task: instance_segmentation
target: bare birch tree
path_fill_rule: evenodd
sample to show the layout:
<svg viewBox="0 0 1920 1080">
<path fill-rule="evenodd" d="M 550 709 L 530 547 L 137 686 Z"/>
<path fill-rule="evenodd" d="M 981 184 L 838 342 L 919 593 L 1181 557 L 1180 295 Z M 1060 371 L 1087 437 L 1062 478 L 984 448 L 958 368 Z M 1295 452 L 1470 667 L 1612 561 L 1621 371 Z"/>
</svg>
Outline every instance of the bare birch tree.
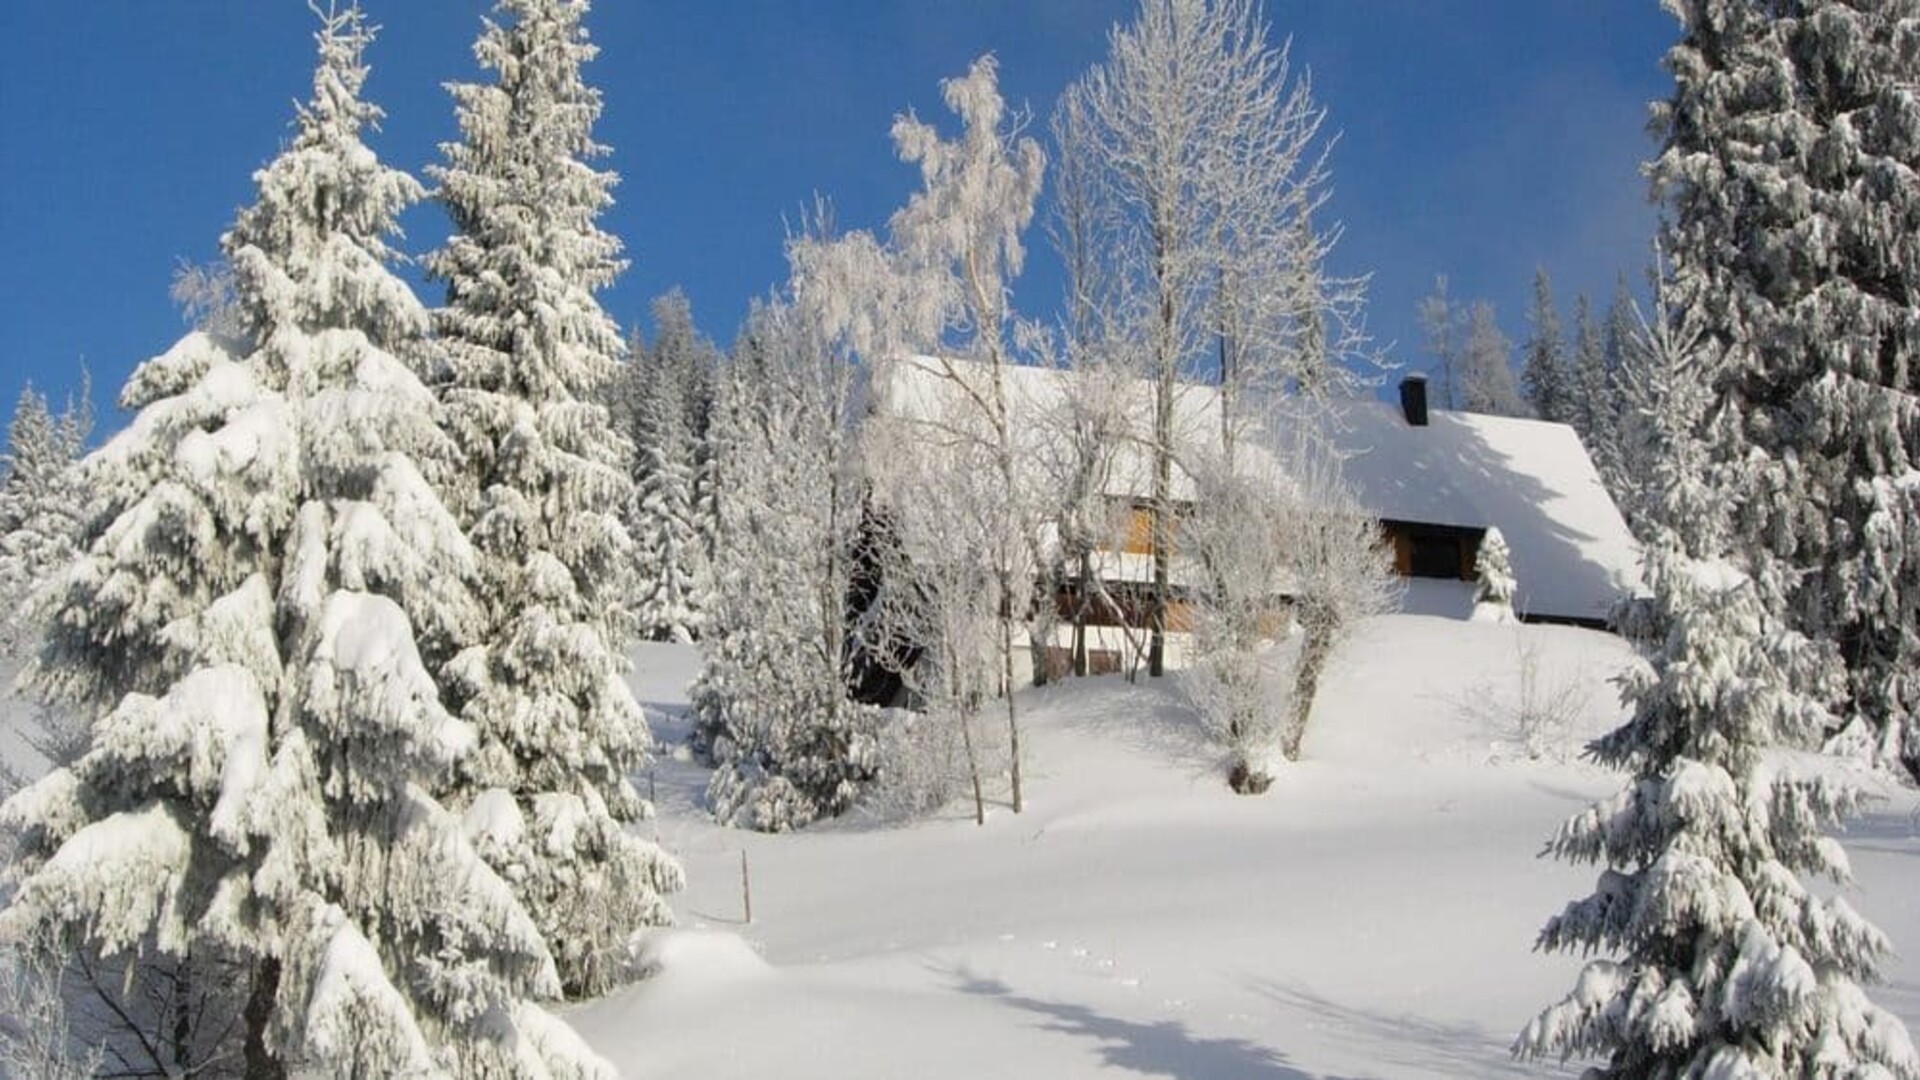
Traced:
<svg viewBox="0 0 1920 1080">
<path fill-rule="evenodd" d="M 999 690 L 1007 722 L 1012 809 L 1024 809 L 1017 704 L 1016 625 L 1024 621 L 1031 641 L 1041 604 L 1035 594 L 1042 522 L 1031 500 L 1032 478 L 1023 474 L 1010 369 L 1013 365 L 1009 282 L 1022 268 L 1025 253 L 1021 235 L 1033 217 L 1045 163 L 1038 143 L 1020 134 L 1022 118 L 1010 115 L 997 88 L 997 64 L 990 55 L 974 62 L 965 75 L 942 82 L 943 97 L 964 128 L 952 141 L 910 113 L 896 118 L 892 134 L 899 157 L 921 168 L 923 187 L 889 221 L 896 277 L 916 296 L 905 308 L 900 343 L 927 356 L 910 361 L 880 353 L 881 364 L 909 363 L 939 384 L 930 409 L 895 413 L 893 418 L 925 429 L 925 440 L 940 448 L 942 470 L 984 474 L 993 481 L 982 485 L 979 475 L 949 476 L 948 485 L 966 485 L 963 498 L 929 500 L 906 491 L 896 493 L 896 508 L 905 517 L 947 512 L 941 531 L 970 539 L 965 551 L 980 562 L 993 618 L 988 628 L 997 652 Z"/>
<path fill-rule="evenodd" d="M 1329 313 L 1357 312 L 1358 286 L 1333 288 L 1318 269 L 1333 234 L 1315 235 L 1308 221 L 1324 196 L 1325 148 L 1319 137 L 1324 113 L 1313 103 L 1306 81 L 1293 79 L 1286 47 L 1270 45 L 1265 24 L 1252 0 L 1144 0 L 1134 23 L 1111 31 L 1108 58 L 1067 90 L 1053 124 L 1065 170 L 1062 236 L 1071 283 L 1069 319 L 1077 334 L 1098 323 L 1121 329 L 1134 347 L 1126 351 L 1153 386 L 1150 511 L 1153 555 L 1150 674 L 1163 674 L 1173 515 L 1176 399 L 1185 379 L 1210 371 L 1224 378 L 1226 400 L 1256 372 L 1285 372 L 1309 356 L 1324 365 L 1330 353 L 1319 343 L 1303 348 L 1298 338 L 1304 330 L 1326 337 Z M 1231 442 L 1234 409 L 1222 409 L 1223 441 Z"/>
</svg>

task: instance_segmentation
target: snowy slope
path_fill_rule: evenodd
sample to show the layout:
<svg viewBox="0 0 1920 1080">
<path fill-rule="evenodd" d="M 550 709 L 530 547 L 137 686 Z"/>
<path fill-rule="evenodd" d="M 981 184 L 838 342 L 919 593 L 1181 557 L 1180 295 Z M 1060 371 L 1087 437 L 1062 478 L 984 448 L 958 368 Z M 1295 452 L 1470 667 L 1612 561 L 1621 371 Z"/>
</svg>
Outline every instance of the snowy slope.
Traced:
<svg viewBox="0 0 1920 1080">
<path fill-rule="evenodd" d="M 981 829 L 959 808 L 943 819 L 902 826 L 871 820 L 839 822 L 792 837 L 716 829 L 698 814 L 699 769 L 664 757 L 655 775 L 660 837 L 685 860 L 692 887 L 676 901 L 682 928 L 653 943 L 660 975 L 568 1016 L 631 1077 L 1155 1076 L 1296 1078 L 1539 1075 L 1507 1060 L 1506 1044 L 1532 1014 L 1570 989 L 1578 960 L 1533 955 L 1530 942 L 1546 918 L 1590 886 L 1593 873 L 1533 857 L 1562 818 L 1617 786 L 1617 777 L 1571 760 L 1576 744 L 1618 718 L 1608 677 L 1629 658 L 1616 638 L 1567 628 L 1469 625 L 1437 617 L 1395 616 L 1373 622 L 1325 690 L 1302 762 L 1261 799 L 1228 794 L 1171 688 L 1103 679 L 1026 694 L 1030 746 L 1027 814 L 998 810 Z M 1914 955 L 1920 955 L 1920 913 L 1903 901 L 1920 881 L 1920 812 L 1911 793 L 1899 792 L 1847 838 L 1862 885 L 1855 902 Z M 1575 728 L 1535 738 L 1536 759 L 1511 721 L 1524 667 L 1534 671 L 1535 697 L 1581 706 Z M 673 709 L 696 662 L 690 649 L 647 649 L 633 677 L 642 699 Z M 1920 1026 L 1920 963 L 1897 962 L 1876 998 Z M 754 922 L 742 924 L 741 852 L 750 868 Z"/>
</svg>

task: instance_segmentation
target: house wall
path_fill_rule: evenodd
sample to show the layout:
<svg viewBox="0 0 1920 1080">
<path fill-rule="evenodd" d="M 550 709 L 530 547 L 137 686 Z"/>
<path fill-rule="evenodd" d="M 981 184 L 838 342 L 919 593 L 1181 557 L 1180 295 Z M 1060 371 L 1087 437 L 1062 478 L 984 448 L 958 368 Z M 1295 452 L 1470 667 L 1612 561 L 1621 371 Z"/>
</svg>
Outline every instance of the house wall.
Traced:
<svg viewBox="0 0 1920 1080">
<path fill-rule="evenodd" d="M 1147 665 L 1148 635 L 1144 630 L 1117 626 L 1087 627 L 1087 646 L 1092 674 L 1123 674 L 1134 671 L 1144 675 Z M 1072 627 L 1057 626 L 1045 651 L 1051 667 L 1057 672 L 1066 670 L 1070 661 L 1072 646 Z M 1015 679 L 1017 685 L 1031 685 L 1033 681 L 1035 651 L 1025 633 L 1016 636 Z M 1171 630 L 1167 635 L 1166 662 L 1169 670 L 1179 670 L 1187 665 L 1191 648 L 1191 633 Z"/>
</svg>

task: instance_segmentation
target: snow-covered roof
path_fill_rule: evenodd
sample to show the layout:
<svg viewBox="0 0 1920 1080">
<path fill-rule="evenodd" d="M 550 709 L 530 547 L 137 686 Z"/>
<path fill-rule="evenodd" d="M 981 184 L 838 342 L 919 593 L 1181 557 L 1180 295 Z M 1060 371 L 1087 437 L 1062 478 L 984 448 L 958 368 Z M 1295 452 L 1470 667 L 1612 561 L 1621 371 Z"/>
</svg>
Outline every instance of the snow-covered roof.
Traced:
<svg viewBox="0 0 1920 1080">
<path fill-rule="evenodd" d="M 1603 620 L 1615 600 L 1638 583 L 1638 548 L 1574 430 L 1566 424 L 1429 409 L 1427 426 L 1413 427 L 1398 406 L 1377 399 L 1354 399 L 1294 403 L 1276 424 L 1313 424 L 1343 459 L 1343 473 L 1365 509 L 1381 519 L 1476 529 L 1498 526 L 1508 541 L 1519 588 L 1515 608 L 1526 615 Z M 886 365 L 876 404 L 897 416 L 938 425 L 943 418 L 971 414 L 962 404 L 969 388 L 984 388 L 989 369 L 984 364 L 914 357 Z M 1071 399 L 1073 373 L 1053 368 L 1009 366 L 1006 386 L 1010 416 L 1020 441 L 1037 445 Z M 1142 496 L 1150 490 L 1151 458 L 1146 436 L 1150 429 L 1151 384 L 1131 378 L 1112 386 L 1126 412 L 1126 432 L 1104 487 L 1113 496 Z M 1175 400 L 1176 446 L 1217 447 L 1220 434 L 1219 392 L 1211 386 L 1183 384 Z M 1175 466 L 1173 498 L 1189 498 L 1192 482 Z"/>
<path fill-rule="evenodd" d="M 1498 527 L 1507 540 L 1519 588 L 1515 606 L 1521 613 L 1563 618 L 1604 619 L 1613 602 L 1639 583 L 1637 546 L 1576 432 L 1567 424 L 1430 409 L 1426 427 L 1409 425 L 1399 407 L 1376 399 L 1341 402 L 1324 423 L 1325 432 L 1344 458 L 1343 473 L 1369 511 L 1384 519 L 1475 528 Z"/>
<path fill-rule="evenodd" d="M 953 417 L 978 417 L 969 400 L 970 394 L 984 392 L 990 383 L 991 368 L 985 363 L 912 355 L 880 365 L 881 379 L 872 389 L 874 404 L 893 416 L 938 427 L 951 423 Z M 1026 452 L 1040 451 L 1059 428 L 1058 421 L 1074 408 L 1075 373 L 1064 369 L 1010 364 L 1005 369 L 1009 413 L 1016 440 Z M 1082 394 L 1110 393 L 1124 411 L 1126 432 L 1115 449 L 1102 481 L 1105 492 L 1115 496 L 1143 496 L 1150 493 L 1153 473 L 1149 439 L 1152 429 L 1152 394 L 1149 382 L 1122 376 L 1090 390 L 1082 383 Z M 1177 446 L 1218 446 L 1220 417 L 1217 388 L 1196 384 L 1180 384 L 1175 396 L 1174 441 Z M 1181 502 L 1192 498 L 1193 482 L 1176 460 L 1172 477 L 1172 498 Z"/>
</svg>

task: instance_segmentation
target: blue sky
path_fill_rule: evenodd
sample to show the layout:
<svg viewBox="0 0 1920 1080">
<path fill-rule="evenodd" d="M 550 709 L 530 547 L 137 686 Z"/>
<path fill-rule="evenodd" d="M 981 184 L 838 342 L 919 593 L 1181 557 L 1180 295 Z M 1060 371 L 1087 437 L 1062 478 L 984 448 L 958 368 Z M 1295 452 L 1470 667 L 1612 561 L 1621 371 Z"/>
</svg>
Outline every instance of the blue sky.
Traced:
<svg viewBox="0 0 1920 1080">
<path fill-rule="evenodd" d="M 1333 157 L 1333 215 L 1346 226 L 1336 269 L 1373 274 L 1369 323 L 1392 359 L 1420 366 L 1414 304 L 1443 272 L 1455 297 L 1493 300 L 1510 336 L 1524 338 L 1533 267 L 1546 265 L 1570 319 L 1573 293 L 1587 290 L 1602 304 L 1617 273 L 1643 267 L 1654 218 L 1636 169 L 1650 153 L 1645 106 L 1670 88 L 1657 62 L 1676 29 L 1652 0 L 1267 0 L 1276 36 L 1289 36 L 1341 138 Z M 905 108 L 945 123 L 937 85 L 985 51 L 999 55 L 1004 93 L 1043 122 L 1061 88 L 1104 55 L 1107 27 L 1133 13 L 1128 0 L 600 0 L 589 24 L 603 52 L 588 74 L 606 97 L 599 135 L 623 180 L 605 224 L 627 243 L 633 267 L 601 300 L 623 325 L 644 321 L 649 299 L 677 284 L 689 292 L 700 327 L 726 344 L 750 301 L 781 280 L 783 230 L 816 193 L 832 198 L 842 227 L 878 226 L 912 191 L 917 174 L 893 158 L 886 129 Z M 6 409 L 24 381 L 63 396 L 85 361 L 106 403 L 136 363 L 167 348 L 184 327 L 166 292 L 176 262 L 215 257 L 218 236 L 251 195 L 251 176 L 278 148 L 311 77 L 313 17 L 299 0 L 8 0 L 0 6 L 0 38 L 12 46 L 0 73 L 0 396 Z M 363 0 L 380 33 L 366 95 L 389 114 L 370 144 L 386 160 L 418 174 L 454 130 L 443 81 L 478 78 L 469 49 L 489 0 Z M 1059 271 L 1039 229 L 1016 298 L 1024 313 L 1047 316 L 1059 306 Z M 425 251 L 444 233 L 438 209 L 426 205 L 407 216 L 407 250 Z"/>
</svg>

